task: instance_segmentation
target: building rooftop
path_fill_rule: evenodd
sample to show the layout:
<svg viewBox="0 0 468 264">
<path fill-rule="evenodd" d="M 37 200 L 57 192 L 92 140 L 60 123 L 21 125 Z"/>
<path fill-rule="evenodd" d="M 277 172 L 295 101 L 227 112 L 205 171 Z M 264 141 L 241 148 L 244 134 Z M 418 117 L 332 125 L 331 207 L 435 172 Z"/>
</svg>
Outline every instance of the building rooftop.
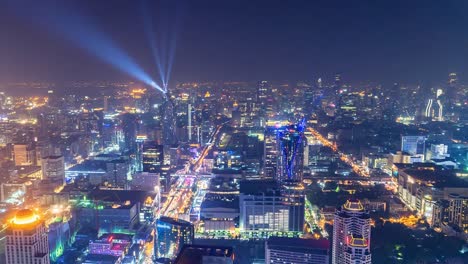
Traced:
<svg viewBox="0 0 468 264">
<path fill-rule="evenodd" d="M 155 193 L 146 191 L 136 190 L 106 190 L 94 189 L 89 195 L 90 200 L 99 200 L 109 202 L 123 203 L 124 202 L 129 201 L 132 203 L 139 203 L 143 204 L 149 196 L 154 199 Z"/>
<path fill-rule="evenodd" d="M 164 216 L 162 216 L 156 221 L 161 222 L 168 223 L 172 225 L 193 225 L 190 222 L 179 219 L 172 218 Z"/>
<path fill-rule="evenodd" d="M 176 259 L 174 263 L 177 264 L 192 264 L 215 263 L 222 263 L 224 262 L 219 262 L 214 259 L 224 258 L 234 259 L 233 251 L 232 247 L 215 246 L 195 245 L 184 245 Z M 203 261 L 210 257 L 214 258 L 212 261 Z"/>
<path fill-rule="evenodd" d="M 364 207 L 360 201 L 356 199 L 350 199 L 346 201 L 346 202 L 343 206 L 344 209 L 351 211 L 364 211 Z"/>
<path fill-rule="evenodd" d="M 360 235 L 353 234 L 349 236 L 347 240 L 348 241 L 348 245 L 355 247 L 367 247 L 368 245 L 368 241 Z"/>
<path fill-rule="evenodd" d="M 86 264 L 90 263 L 97 264 L 112 264 L 117 263 L 117 262 L 119 259 L 119 257 L 110 255 L 94 254 L 88 254 L 85 258 L 84 262 L 82 263 Z"/>
<path fill-rule="evenodd" d="M 267 243 L 269 248 L 275 248 L 279 249 L 284 248 L 296 248 L 313 249 L 317 249 L 328 250 L 330 245 L 329 240 L 325 239 L 307 239 L 299 238 L 281 237 L 277 237 L 273 236 L 267 239 Z"/>
<path fill-rule="evenodd" d="M 39 219 L 39 215 L 35 214 L 32 210 L 28 209 L 21 209 L 23 210 L 19 210 L 11 221 L 12 224 L 15 225 L 19 226 L 20 225 L 29 225 L 34 223 L 38 221 Z"/>
<path fill-rule="evenodd" d="M 436 187 L 442 188 L 443 187 L 453 187 L 468 188 L 468 181 L 462 179 L 456 176 L 455 171 L 456 170 L 446 169 L 441 166 L 431 163 L 416 163 L 411 166 L 406 166 L 399 169 L 399 171 L 405 173 L 414 178 L 421 181 L 427 181 L 432 183 Z"/>
<path fill-rule="evenodd" d="M 100 171 L 105 172 L 106 170 L 106 162 L 105 162 L 101 160 L 85 160 L 85 161 L 79 164 L 77 164 L 68 169 L 67 171 L 82 172 L 89 172 Z"/>
<path fill-rule="evenodd" d="M 64 157 L 60 155 L 52 155 L 48 156 L 42 157 L 42 159 L 58 159 Z"/>
<path fill-rule="evenodd" d="M 279 196 L 279 189 L 276 181 L 272 180 L 247 180 L 245 181 L 241 181 L 240 184 L 240 193 L 242 194 L 253 195 L 265 193 L 263 194 L 268 195 L 274 195 L 278 194 Z"/>
</svg>

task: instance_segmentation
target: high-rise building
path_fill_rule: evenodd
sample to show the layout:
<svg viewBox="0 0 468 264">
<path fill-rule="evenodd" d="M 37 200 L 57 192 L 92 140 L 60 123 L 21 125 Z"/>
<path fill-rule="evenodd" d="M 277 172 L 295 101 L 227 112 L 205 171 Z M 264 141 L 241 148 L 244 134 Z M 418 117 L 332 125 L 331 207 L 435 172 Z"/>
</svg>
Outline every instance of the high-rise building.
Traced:
<svg viewBox="0 0 468 264">
<path fill-rule="evenodd" d="M 14 144 L 13 149 L 15 165 L 17 166 L 32 165 L 35 163 L 35 152 L 33 148 L 27 144 Z"/>
<path fill-rule="evenodd" d="M 283 128 L 277 127 L 267 127 L 265 131 L 264 138 L 264 148 L 263 169 L 264 177 L 269 179 L 273 179 L 276 177 L 277 169 L 278 148 L 277 139 L 277 132 Z"/>
<path fill-rule="evenodd" d="M 107 183 L 115 187 L 123 187 L 127 184 L 129 171 L 129 164 L 127 160 L 121 159 L 117 159 L 106 162 L 106 172 L 103 178 L 104 181 L 107 181 Z"/>
<path fill-rule="evenodd" d="M 172 145 L 177 143 L 178 142 L 176 134 L 176 129 L 175 108 L 173 103 L 170 99 L 166 99 L 162 106 L 161 111 L 163 112 L 161 113 L 162 119 L 162 131 L 163 129 L 162 141 L 163 145 Z"/>
<path fill-rule="evenodd" d="M 425 151 L 425 147 L 426 137 L 422 136 L 402 136 L 401 141 L 401 151 L 406 152 L 412 155 L 424 155 Z"/>
<path fill-rule="evenodd" d="M 42 175 L 43 179 L 48 180 L 55 181 L 65 183 L 65 172 L 64 157 L 62 156 L 47 156 L 42 158 L 41 162 L 42 166 Z"/>
<path fill-rule="evenodd" d="M 180 253 L 174 263 L 177 264 L 233 264 L 235 258 L 234 251 L 232 247 L 217 246 L 195 245 L 185 245 L 182 249 Z"/>
<path fill-rule="evenodd" d="M 164 164 L 164 155 L 163 153 L 164 149 L 163 145 L 159 145 L 155 142 L 144 142 L 143 147 L 142 154 L 143 172 L 148 172 L 152 173 L 161 171 L 161 168 Z"/>
<path fill-rule="evenodd" d="M 17 212 L 14 218 L 10 222 L 10 224 L 6 232 L 6 264 L 50 264 L 49 253 L 48 240 L 46 228 L 43 222 L 34 212 L 28 209 L 24 209 Z"/>
<path fill-rule="evenodd" d="M 449 203 L 448 212 L 448 222 L 452 224 L 458 228 L 462 233 L 468 233 L 468 197 L 459 195 L 459 194 L 454 193 L 449 195 L 448 199 Z"/>
<path fill-rule="evenodd" d="M 348 200 L 342 207 L 335 212 L 333 228 L 332 259 L 332 264 L 370 264 L 371 262 L 370 244 L 371 228 L 371 221 L 369 213 L 364 208 L 360 201 L 356 200 Z"/>
<path fill-rule="evenodd" d="M 259 181 L 249 181 L 241 182 L 240 187 L 240 195 L 239 200 L 240 216 L 239 225 L 241 232 L 246 234 L 253 233 L 266 237 L 277 232 L 283 232 L 302 233 L 304 222 L 304 196 L 299 195 L 295 196 L 290 194 L 286 196 L 274 181 L 267 181 L 261 180 Z"/>
<path fill-rule="evenodd" d="M 159 259 L 175 259 L 180 252 L 181 249 L 186 245 L 192 244 L 194 240 L 194 226 L 189 222 L 178 219 L 171 218 L 167 217 L 160 217 L 156 222 L 156 239 L 154 245 L 154 254 L 157 264 Z"/>
<path fill-rule="evenodd" d="M 129 113 L 127 113 L 121 116 L 121 123 L 124 141 L 123 148 L 126 151 L 135 152 L 136 150 L 136 140 L 137 130 L 138 124 L 136 115 Z"/>
<path fill-rule="evenodd" d="M 304 149 L 306 145 L 306 140 L 304 135 L 305 123 L 303 119 L 300 123 L 286 127 L 286 129 L 278 131 L 277 135 L 278 153 L 276 178 L 278 182 L 289 181 L 301 182 L 303 178 L 304 156 Z"/>
<path fill-rule="evenodd" d="M 452 107 L 457 98 L 457 90 L 458 78 L 456 73 L 450 73 L 449 76 L 448 80 L 447 99 L 450 108 L 451 107 Z"/>
<path fill-rule="evenodd" d="M 267 239 L 265 247 L 265 264 L 318 264 L 329 263 L 329 241 L 325 239 L 316 240 L 312 239 L 292 238 L 286 237 L 271 237 Z"/>
<path fill-rule="evenodd" d="M 268 98 L 269 94 L 269 85 L 267 81 L 262 81 L 258 83 L 257 88 L 257 98 L 259 103 L 261 104 L 265 104 Z"/>
</svg>

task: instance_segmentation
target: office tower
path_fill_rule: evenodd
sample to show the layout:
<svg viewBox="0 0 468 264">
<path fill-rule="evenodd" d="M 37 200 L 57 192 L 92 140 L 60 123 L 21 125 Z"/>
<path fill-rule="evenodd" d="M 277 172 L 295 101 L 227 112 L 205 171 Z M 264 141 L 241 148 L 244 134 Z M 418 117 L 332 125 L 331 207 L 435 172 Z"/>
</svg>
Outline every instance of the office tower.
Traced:
<svg viewBox="0 0 468 264">
<path fill-rule="evenodd" d="M 217 246 L 195 245 L 184 245 L 177 258 L 174 263 L 177 264 L 233 264 L 235 258 L 234 251 L 232 247 Z"/>
<path fill-rule="evenodd" d="M 123 135 L 124 141 L 124 145 L 122 146 L 124 151 L 129 151 L 132 153 L 136 151 L 136 145 L 137 125 L 138 127 L 137 121 L 137 117 L 134 115 L 129 113 L 125 113 L 127 114 L 122 115 L 121 120 Z"/>
<path fill-rule="evenodd" d="M 257 101 L 261 104 L 265 104 L 268 98 L 269 92 L 269 85 L 267 81 L 262 81 L 258 83 L 257 88 Z"/>
<path fill-rule="evenodd" d="M 272 179 L 276 177 L 277 169 L 278 146 L 277 141 L 277 135 L 278 131 L 282 129 L 277 127 L 267 127 L 265 131 L 264 138 L 264 155 L 263 162 L 264 160 L 263 168 L 264 178 Z"/>
<path fill-rule="evenodd" d="M 142 157 L 143 168 L 143 172 L 151 172 L 149 173 L 159 172 L 164 163 L 163 146 L 150 141 L 151 142 L 146 142 L 143 144 Z"/>
<path fill-rule="evenodd" d="M 454 194 L 449 194 L 448 201 L 449 201 L 448 214 L 448 222 L 452 224 L 457 227 L 460 231 L 464 233 L 468 233 L 468 197 L 453 193 Z"/>
<path fill-rule="evenodd" d="M 169 99 L 165 99 L 161 109 L 162 123 L 162 131 L 163 129 L 162 141 L 163 145 L 172 145 L 177 143 L 178 142 L 175 131 L 176 127 L 175 111 L 173 102 Z"/>
<path fill-rule="evenodd" d="M 136 138 L 136 150 L 134 163 L 135 171 L 140 172 L 143 170 L 143 159 L 142 155 L 143 151 L 143 146 L 146 140 L 147 140 L 147 136 L 145 135 L 137 135 Z"/>
<path fill-rule="evenodd" d="M 286 237 L 271 237 L 266 240 L 265 249 L 265 264 L 318 264 L 329 263 L 329 241 L 326 239 L 317 240 L 313 239 L 291 238 Z"/>
<path fill-rule="evenodd" d="M 424 155 L 425 151 L 425 145 L 426 137 L 422 136 L 402 136 L 401 141 L 401 151 L 406 152 L 412 155 Z"/>
<path fill-rule="evenodd" d="M 47 156 L 42 158 L 41 162 L 42 170 L 42 177 L 44 180 L 48 180 L 60 182 L 63 184 L 65 183 L 65 172 L 64 157 L 62 156 Z"/>
<path fill-rule="evenodd" d="M 267 180 L 252 181 L 241 182 L 240 187 L 239 205 L 240 211 L 240 216 L 239 225 L 241 232 L 246 234 L 253 233 L 266 237 L 271 233 L 278 232 L 283 232 L 302 233 L 304 222 L 304 196 L 291 197 L 285 196 L 275 181 Z"/>
<path fill-rule="evenodd" d="M 179 253 L 182 248 L 186 245 L 192 244 L 194 240 L 194 226 L 189 222 L 178 219 L 171 218 L 163 216 L 156 221 L 156 239 L 154 245 L 154 255 L 156 259 L 156 263 L 158 263 L 158 259 L 175 259 Z"/>
<path fill-rule="evenodd" d="M 453 107 L 453 104 L 456 102 L 457 98 L 457 90 L 458 78 L 456 73 L 450 73 L 449 75 L 448 84 L 447 95 L 447 99 L 449 106 L 449 107 Z"/>
<path fill-rule="evenodd" d="M 17 212 L 15 216 L 11 221 L 6 233 L 6 264 L 50 264 L 49 254 L 48 241 L 45 224 L 43 222 L 32 210 L 24 209 Z"/>
<path fill-rule="evenodd" d="M 188 120 L 187 125 L 188 141 L 191 142 L 192 140 L 192 105 L 190 104 L 188 104 L 187 109 Z"/>
<path fill-rule="evenodd" d="M 356 200 L 348 200 L 342 207 L 335 212 L 333 228 L 332 259 L 332 264 L 371 264 L 370 241 L 371 232 L 370 217 L 369 213 L 364 208 L 360 201 Z"/>
<path fill-rule="evenodd" d="M 35 153 L 34 149 L 30 146 L 26 144 L 14 144 L 13 149 L 15 165 L 17 166 L 32 165 L 34 164 L 35 160 Z"/>
<path fill-rule="evenodd" d="M 342 86 L 342 78 L 341 73 L 336 73 L 334 76 L 333 85 L 332 87 L 334 91 L 333 91 L 335 95 L 338 95 Z"/>
<path fill-rule="evenodd" d="M 303 119 L 300 123 L 288 127 L 284 130 L 278 131 L 277 135 L 278 153 L 276 178 L 278 182 L 291 181 L 301 182 L 303 178 L 304 154 L 304 149 L 306 142 L 304 135 L 305 124 Z"/>
<path fill-rule="evenodd" d="M 117 159 L 106 162 L 106 172 L 103 178 L 103 180 L 107 181 L 108 184 L 115 187 L 125 187 L 127 183 L 129 170 L 129 164 L 126 160 L 122 159 Z"/>
</svg>

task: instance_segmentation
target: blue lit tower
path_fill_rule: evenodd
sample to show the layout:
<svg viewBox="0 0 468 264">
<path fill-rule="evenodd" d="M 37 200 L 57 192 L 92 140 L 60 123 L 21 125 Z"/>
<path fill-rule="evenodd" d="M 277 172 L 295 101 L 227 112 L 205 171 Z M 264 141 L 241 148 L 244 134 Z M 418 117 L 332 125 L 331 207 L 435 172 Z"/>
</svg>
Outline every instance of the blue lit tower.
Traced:
<svg viewBox="0 0 468 264">
<path fill-rule="evenodd" d="M 278 131 L 277 135 L 278 153 L 277 167 L 276 180 L 281 183 L 287 182 L 301 182 L 303 178 L 304 154 L 304 148 L 306 141 L 304 136 L 305 120 L 301 120 L 298 124 L 291 125 L 282 130 Z"/>
</svg>

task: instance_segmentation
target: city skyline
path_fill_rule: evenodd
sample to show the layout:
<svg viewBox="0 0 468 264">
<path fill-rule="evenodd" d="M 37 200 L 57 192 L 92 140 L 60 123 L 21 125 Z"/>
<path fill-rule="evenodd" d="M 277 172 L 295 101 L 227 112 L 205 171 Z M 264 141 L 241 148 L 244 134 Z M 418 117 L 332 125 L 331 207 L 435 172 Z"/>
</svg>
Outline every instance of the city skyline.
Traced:
<svg viewBox="0 0 468 264">
<path fill-rule="evenodd" d="M 468 70 L 465 27 L 468 23 L 468 1 L 425 1 L 257 0 L 253 1 L 179 0 L 35 0 L 0 0 L 0 93 L 0 264 L 345 264 L 468 263 L 468 82 L 463 79 Z"/>
</svg>

